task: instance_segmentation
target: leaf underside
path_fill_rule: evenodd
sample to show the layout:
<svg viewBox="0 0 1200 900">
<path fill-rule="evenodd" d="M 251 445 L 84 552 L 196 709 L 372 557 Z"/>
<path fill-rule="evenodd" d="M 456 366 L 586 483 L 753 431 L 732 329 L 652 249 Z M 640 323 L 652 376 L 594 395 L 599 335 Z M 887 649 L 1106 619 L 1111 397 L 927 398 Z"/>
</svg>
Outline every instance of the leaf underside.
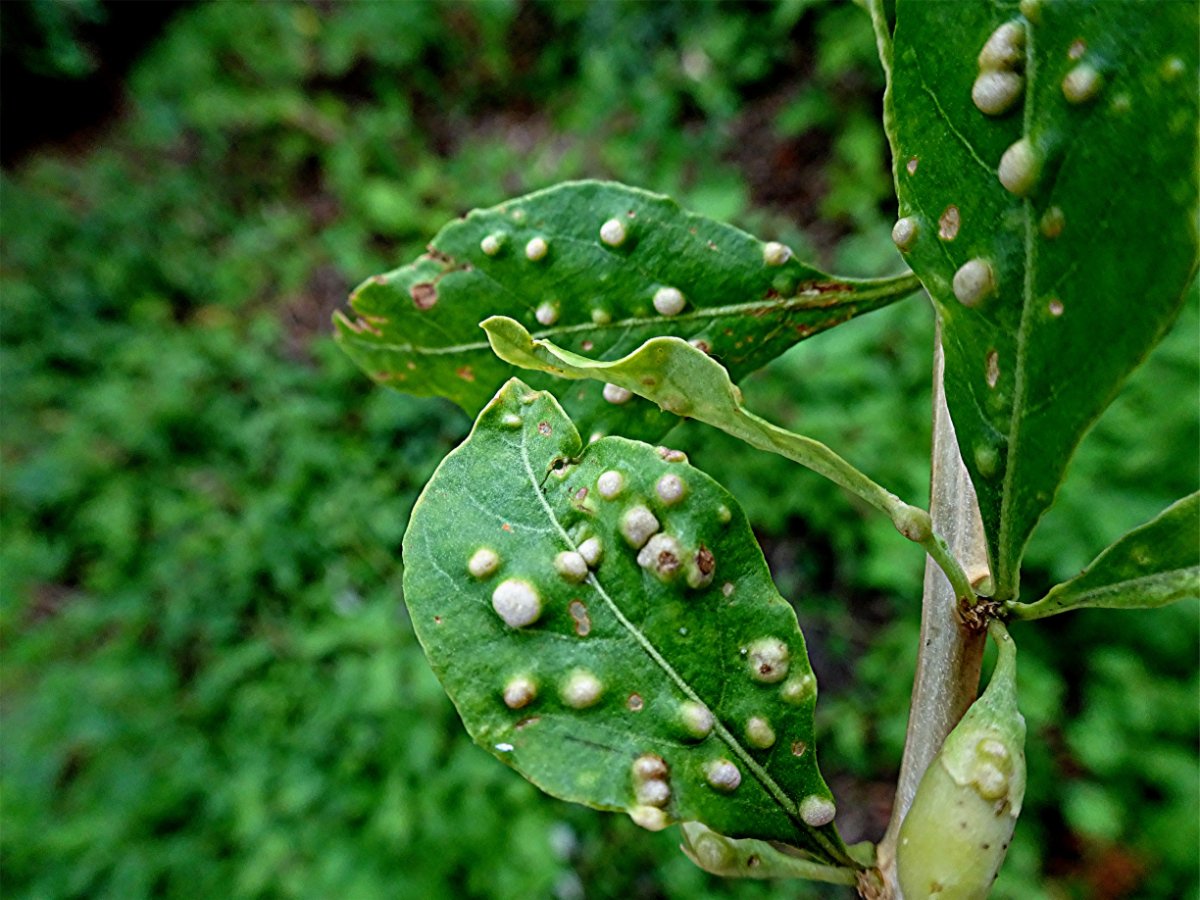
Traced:
<svg viewBox="0 0 1200 900">
<path fill-rule="evenodd" d="M 669 800 L 652 802 L 666 821 L 700 821 L 727 835 L 787 841 L 830 863 L 848 862 L 834 826 L 812 827 L 804 822 L 804 803 L 832 804 L 817 768 L 813 740 L 815 684 L 793 610 L 778 594 L 744 516 L 729 493 L 674 452 L 611 436 L 585 446 L 554 397 L 512 379 L 481 413 L 469 438 L 443 461 L 417 503 L 404 542 L 404 592 L 416 633 L 474 740 L 550 794 L 601 809 L 635 811 L 646 804 L 631 768 L 638 757 L 659 756 L 668 770 Z M 532 588 L 540 599 L 539 614 L 527 625 L 498 615 L 497 588 L 516 583 Z M 638 550 L 622 533 L 624 517 L 636 505 L 650 511 L 660 525 L 653 553 Z M 558 573 L 558 554 L 580 551 L 590 537 L 598 540 L 603 552 L 581 581 Z M 713 765 L 735 766 L 741 783 L 721 791 L 708 782 Z M 481 548 L 495 554 L 495 567 L 468 571 Z M 620 492 L 612 495 L 612 475 L 601 492 L 599 478 L 603 472 L 620 472 Z M 682 485 L 679 499 L 661 484 Z"/>
<path fill-rule="evenodd" d="M 926 285 L 939 312 L 946 358 L 946 393 L 961 449 L 979 497 L 999 599 L 1014 598 L 1024 546 L 1059 485 L 1070 457 L 1083 434 L 1174 319 L 1196 265 L 1197 14 L 1192 3 L 1079 2 L 1068 0 L 955 4 L 951 17 L 943 4 L 901 0 L 897 5 L 888 107 L 900 212 L 916 228 L 904 256 Z M 1007 71 L 1025 79 L 1010 110 L 986 115 L 971 99 L 982 47 L 1005 22 L 1024 29 L 1024 47 Z M 953 286 L 955 274 L 972 259 L 990 267 L 994 289 L 960 303 Z M 1008 175 L 1032 173 L 1025 187 L 1009 177 L 1019 196 L 1000 182 L 998 173 L 1004 153 L 1023 137 L 1029 139 L 1034 167 L 1008 166 Z"/>
<path fill-rule="evenodd" d="M 467 215 L 445 227 L 416 262 L 366 281 L 350 296 L 355 318 L 335 315 L 336 338 L 357 364 L 377 381 L 416 395 L 448 397 L 473 416 L 514 371 L 493 356 L 477 324 L 493 314 L 513 317 L 539 336 L 602 358 L 624 355 L 652 336 L 669 334 L 694 341 L 724 361 L 736 380 L 757 369 L 804 338 L 906 296 L 919 286 L 914 275 L 866 282 L 833 278 L 733 227 L 684 212 L 669 198 L 616 184 L 589 181 L 564 184 Z M 580 385 L 562 396 L 564 406 L 582 431 L 652 439 L 663 435 L 675 421 L 638 397 L 619 404 L 605 401 L 600 385 Z M 681 293 L 683 308 L 670 316 L 658 312 L 653 298 L 664 288 Z M 544 241 L 541 258 L 529 259 L 530 241 Z M 622 237 L 615 245 L 601 238 L 606 224 L 609 238 Z M 533 378 L 534 385 L 550 387 L 552 379 Z"/>
<path fill-rule="evenodd" d="M 1015 606 L 1019 618 L 1038 618 L 1080 608 L 1095 607 L 1126 609 L 1159 607 L 1180 600 L 1200 597 L 1200 493 L 1194 493 L 1170 506 L 1152 520 L 1126 534 L 1104 551 L 1076 577 L 1054 587 L 1045 597 L 1033 604 Z"/>
</svg>

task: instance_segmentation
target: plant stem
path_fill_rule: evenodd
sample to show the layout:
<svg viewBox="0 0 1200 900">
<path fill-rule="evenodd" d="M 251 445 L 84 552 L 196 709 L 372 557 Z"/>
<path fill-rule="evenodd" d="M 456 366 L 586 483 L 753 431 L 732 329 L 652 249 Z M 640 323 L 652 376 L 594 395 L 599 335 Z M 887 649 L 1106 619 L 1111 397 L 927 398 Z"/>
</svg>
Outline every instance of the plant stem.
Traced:
<svg viewBox="0 0 1200 900">
<path fill-rule="evenodd" d="M 877 863 L 890 897 L 902 900 L 895 867 L 895 855 L 900 825 L 906 815 L 925 770 L 977 694 L 986 634 L 971 633 L 961 624 L 958 608 L 960 595 L 931 556 L 926 565 L 919 649 L 904 753 L 889 827 L 877 850 Z M 947 552 L 961 562 L 970 584 L 979 584 L 988 574 L 985 541 L 976 497 L 958 448 L 943 389 L 944 360 L 939 329 L 934 352 L 933 437 L 931 475 L 931 518 L 936 532 L 945 537 Z"/>
</svg>

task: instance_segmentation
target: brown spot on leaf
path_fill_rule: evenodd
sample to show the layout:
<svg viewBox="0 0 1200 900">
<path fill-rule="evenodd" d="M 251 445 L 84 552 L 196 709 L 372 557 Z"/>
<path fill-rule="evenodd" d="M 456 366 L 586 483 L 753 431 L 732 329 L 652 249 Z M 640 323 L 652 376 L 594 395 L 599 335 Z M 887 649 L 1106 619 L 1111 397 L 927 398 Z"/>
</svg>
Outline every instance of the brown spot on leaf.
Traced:
<svg viewBox="0 0 1200 900">
<path fill-rule="evenodd" d="M 838 293 L 849 293 L 853 290 L 851 285 L 843 282 L 814 280 L 803 282 L 797 288 L 797 293 L 810 293 L 821 294 L 837 292 Z"/>
<path fill-rule="evenodd" d="M 659 553 L 657 558 L 656 567 L 660 573 L 667 574 L 678 570 L 680 563 L 677 557 L 667 549 Z"/>
<path fill-rule="evenodd" d="M 705 576 L 709 575 L 715 570 L 715 559 L 711 551 L 705 546 L 702 543 L 695 557 L 697 567 L 701 574 Z"/>
<path fill-rule="evenodd" d="M 437 288 L 435 284 L 431 282 L 421 282 L 410 287 L 410 295 L 415 306 L 422 311 L 430 309 L 437 304 L 438 297 Z"/>
<path fill-rule="evenodd" d="M 543 421 L 538 423 L 537 430 L 543 436 L 550 436 L 552 432 L 552 429 L 548 422 Z"/>
<path fill-rule="evenodd" d="M 953 241 L 956 237 L 960 228 L 961 220 L 960 214 L 956 205 L 949 205 L 944 211 L 939 219 L 939 238 L 944 241 Z"/>
<path fill-rule="evenodd" d="M 913 176 L 917 171 L 919 163 L 919 159 L 916 155 L 909 158 L 906 164 L 906 170 L 909 176 Z"/>
<path fill-rule="evenodd" d="M 637 712 L 642 710 L 644 706 L 643 698 L 638 693 L 631 693 L 627 700 L 627 708 L 632 711 Z"/>
<path fill-rule="evenodd" d="M 805 741 L 797 740 L 791 744 L 791 751 L 794 756 L 799 757 L 803 756 L 807 749 L 807 745 Z"/>
<path fill-rule="evenodd" d="M 574 623 L 574 627 L 577 635 L 584 637 L 590 633 L 591 627 L 591 621 L 585 604 L 578 599 L 573 599 L 569 605 L 569 611 Z"/>
<path fill-rule="evenodd" d="M 527 717 L 517 722 L 514 727 L 517 731 L 523 730 L 525 728 L 533 725 L 540 721 L 541 716 L 530 716 L 532 717 Z"/>
<path fill-rule="evenodd" d="M 469 366 L 464 366 L 456 369 L 456 375 L 465 381 L 472 382 L 476 379 L 475 378 L 472 368 Z"/>
</svg>

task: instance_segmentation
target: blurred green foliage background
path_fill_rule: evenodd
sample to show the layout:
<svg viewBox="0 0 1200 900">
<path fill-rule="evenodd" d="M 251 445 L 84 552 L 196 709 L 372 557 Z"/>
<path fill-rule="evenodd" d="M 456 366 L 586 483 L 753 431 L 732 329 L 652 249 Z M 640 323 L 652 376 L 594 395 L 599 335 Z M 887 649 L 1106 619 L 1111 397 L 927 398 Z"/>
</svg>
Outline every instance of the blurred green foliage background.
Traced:
<svg viewBox="0 0 1200 900">
<path fill-rule="evenodd" d="M 841 889 L 718 881 L 693 868 L 676 849 L 677 837 L 547 798 L 470 743 L 418 650 L 400 600 L 400 541 L 415 493 L 470 423 L 458 410 L 374 388 L 331 343 L 328 317 L 358 280 L 408 261 L 449 217 L 570 177 L 609 177 L 676 195 L 686 207 L 734 222 L 846 274 L 878 274 L 901 266 L 887 235 L 895 208 L 879 115 L 882 81 L 866 16 L 849 4 L 479 0 L 469 3 L 326 3 L 200 4 L 180 11 L 129 67 L 102 127 L 10 158 L 2 176 L 2 431 L 0 886 L 6 897 L 557 898 L 846 897 Z M 1197 897 L 1198 606 L 1186 604 L 1148 613 L 1085 612 L 1017 628 L 1030 770 L 1026 808 L 997 898 Z M 822 760 L 851 840 L 881 835 L 903 742 L 923 561 L 885 522 L 811 474 L 688 423 L 670 439 L 743 500 L 783 592 L 795 601 L 821 683 Z M 1107 543 L 1195 486 L 1199 475 L 1197 305 L 1193 296 L 1177 326 L 1089 437 L 1028 555 L 1027 598 L 1077 570 Z M 808 342 L 745 385 L 760 412 L 824 440 L 914 503 L 927 494 L 931 311 L 917 298 Z M 4 55 L 79 89 L 99 70 L 88 35 L 102 34 L 117 5 L 88 0 L 5 3 Z"/>
</svg>

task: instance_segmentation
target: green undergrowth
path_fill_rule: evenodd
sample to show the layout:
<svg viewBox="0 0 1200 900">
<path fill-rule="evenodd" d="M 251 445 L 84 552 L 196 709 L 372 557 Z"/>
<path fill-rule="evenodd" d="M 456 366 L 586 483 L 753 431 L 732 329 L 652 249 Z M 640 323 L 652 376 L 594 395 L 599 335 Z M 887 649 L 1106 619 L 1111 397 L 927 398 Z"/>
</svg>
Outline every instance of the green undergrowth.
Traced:
<svg viewBox="0 0 1200 900">
<path fill-rule="evenodd" d="M 200 5 L 181 14 L 130 73 L 127 107 L 86 152 L 50 147 L 2 176 L 0 564 L 0 799 L 0 879 L 7 897 L 843 897 L 839 888 L 720 881 L 697 870 L 677 850 L 678 838 L 548 799 L 472 745 L 422 657 L 400 602 L 400 541 L 417 491 L 470 424 L 456 409 L 374 388 L 331 343 L 328 319 L 355 281 L 412 257 L 443 222 L 469 209 L 573 176 L 613 177 L 677 195 L 683 205 L 808 249 L 849 275 L 891 271 L 889 188 L 869 27 L 851 6 L 579 3 Z M 1030 733 L 1027 807 L 997 897 L 1089 897 L 1121 876 L 1127 897 L 1186 897 L 1196 882 L 1196 607 L 1191 604 L 1135 615 L 1091 611 L 1015 628 Z M 922 558 L 881 519 L 811 474 L 690 423 L 668 439 L 739 498 L 755 525 L 782 593 L 795 602 L 823 691 L 817 714 L 823 765 L 843 808 L 862 805 L 855 838 L 879 836 L 903 737 Z M 915 299 L 808 342 L 744 385 L 751 408 L 827 442 L 912 503 L 927 493 L 930 311 Z M 1195 301 L 1086 443 L 1030 552 L 1029 592 L 1072 574 L 1111 539 L 1193 487 L 1197 476 Z M 751 139 L 770 149 L 774 173 L 765 173 L 738 149 Z"/>
</svg>

